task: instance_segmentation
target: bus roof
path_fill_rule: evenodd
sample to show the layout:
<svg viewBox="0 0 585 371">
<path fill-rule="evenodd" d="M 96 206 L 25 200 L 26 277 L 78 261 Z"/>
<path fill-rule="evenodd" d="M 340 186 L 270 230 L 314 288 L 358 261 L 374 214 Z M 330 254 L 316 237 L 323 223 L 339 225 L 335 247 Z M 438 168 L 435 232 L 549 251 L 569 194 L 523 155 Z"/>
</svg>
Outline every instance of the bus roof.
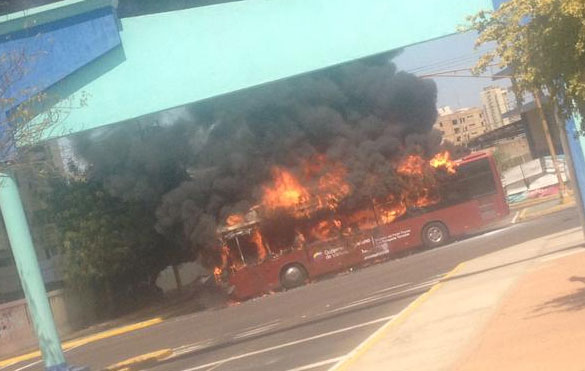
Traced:
<svg viewBox="0 0 585 371">
<path fill-rule="evenodd" d="M 475 152 L 468 155 L 456 161 L 457 162 L 461 165 L 462 164 L 471 162 L 476 161 L 480 159 L 491 157 L 491 153 L 490 153 L 486 151 L 483 151 L 479 152 Z"/>
</svg>

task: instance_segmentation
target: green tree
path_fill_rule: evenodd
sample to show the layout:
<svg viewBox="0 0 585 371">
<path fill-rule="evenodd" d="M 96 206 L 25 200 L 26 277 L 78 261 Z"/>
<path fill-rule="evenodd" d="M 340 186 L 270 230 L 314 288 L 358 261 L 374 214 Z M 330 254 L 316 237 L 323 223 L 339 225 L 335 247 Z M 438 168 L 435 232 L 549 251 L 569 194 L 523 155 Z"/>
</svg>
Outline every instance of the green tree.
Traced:
<svg viewBox="0 0 585 371">
<path fill-rule="evenodd" d="M 476 67 L 476 72 L 481 72 L 495 63 L 502 67 L 508 67 L 513 74 L 513 82 L 517 97 L 537 91 L 547 91 L 555 100 L 565 117 L 577 112 L 585 115 L 585 3 L 581 0 L 510 0 L 500 6 L 498 10 L 491 12 L 482 11 L 468 19 L 469 23 L 466 28 L 479 32 L 476 46 L 495 41 L 496 46 L 494 50 L 483 55 Z"/>
<path fill-rule="evenodd" d="M 153 116 L 148 124 L 136 122 L 116 127 L 99 129 L 75 136 L 71 141 L 77 161 L 70 166 L 73 176 L 66 178 L 61 175 L 56 176 L 46 197 L 48 203 L 47 220 L 56 223 L 59 234 L 59 243 L 64 263 L 66 285 L 79 293 L 91 293 L 93 297 L 111 304 L 109 312 L 132 308 L 145 297 L 153 293 L 155 280 L 160 271 L 167 266 L 193 260 L 196 256 L 191 248 L 181 238 L 181 231 L 171 231 L 163 235 L 156 230 L 156 209 L 163 195 L 187 179 L 186 163 L 193 145 L 192 139 L 197 133 L 197 126 L 175 118 L 158 124 Z"/>
<path fill-rule="evenodd" d="M 126 201 L 112 196 L 97 182 L 75 181 L 60 179 L 53 183 L 51 192 L 48 197 L 49 208 L 47 217 L 56 223 L 59 231 L 60 247 L 64 262 L 65 278 L 68 287 L 79 293 L 94 295 L 97 299 L 108 304 L 106 314 L 126 309 L 131 309 L 136 302 L 144 297 L 144 289 L 154 289 L 154 281 L 157 275 L 167 264 L 168 258 L 163 237 L 154 230 L 154 216 L 143 203 Z"/>
</svg>

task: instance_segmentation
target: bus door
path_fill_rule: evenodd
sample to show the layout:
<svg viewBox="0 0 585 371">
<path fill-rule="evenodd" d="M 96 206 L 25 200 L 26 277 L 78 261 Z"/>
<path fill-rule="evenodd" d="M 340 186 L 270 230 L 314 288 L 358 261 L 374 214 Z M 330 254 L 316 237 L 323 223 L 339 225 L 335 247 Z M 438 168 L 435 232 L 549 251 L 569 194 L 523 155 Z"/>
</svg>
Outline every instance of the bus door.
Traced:
<svg viewBox="0 0 585 371">
<path fill-rule="evenodd" d="M 230 283 L 236 287 L 236 296 L 243 298 L 255 295 L 263 291 L 265 284 L 259 268 L 261 264 L 260 258 L 263 256 L 258 251 L 258 246 L 253 240 L 251 233 L 240 233 L 232 236 L 225 241 L 230 252 L 230 257 L 233 263 L 231 268 L 230 277 Z"/>
</svg>

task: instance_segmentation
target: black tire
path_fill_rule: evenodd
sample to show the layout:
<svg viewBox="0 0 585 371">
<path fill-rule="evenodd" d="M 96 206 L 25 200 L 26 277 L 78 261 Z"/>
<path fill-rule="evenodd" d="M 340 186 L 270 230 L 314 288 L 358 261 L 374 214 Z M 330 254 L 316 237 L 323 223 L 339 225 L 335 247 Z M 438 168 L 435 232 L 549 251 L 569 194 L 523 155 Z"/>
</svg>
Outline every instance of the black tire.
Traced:
<svg viewBox="0 0 585 371">
<path fill-rule="evenodd" d="M 447 227 L 443 223 L 437 222 L 433 222 L 426 225 L 423 229 L 422 233 L 422 237 L 423 243 L 426 248 L 434 248 L 448 243 L 449 239 L 449 233 Z"/>
<path fill-rule="evenodd" d="M 292 264 L 286 266 L 281 270 L 280 277 L 280 281 L 283 288 L 288 289 L 294 288 L 300 286 L 304 284 L 308 276 L 306 270 L 302 265 L 298 264 Z"/>
</svg>

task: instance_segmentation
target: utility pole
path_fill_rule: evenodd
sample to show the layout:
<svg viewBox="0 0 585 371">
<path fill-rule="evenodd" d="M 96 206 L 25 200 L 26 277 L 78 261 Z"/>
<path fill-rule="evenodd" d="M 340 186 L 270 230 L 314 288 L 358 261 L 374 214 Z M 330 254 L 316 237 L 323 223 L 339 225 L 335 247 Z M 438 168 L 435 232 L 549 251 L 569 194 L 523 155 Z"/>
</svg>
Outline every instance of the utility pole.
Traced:
<svg viewBox="0 0 585 371">
<path fill-rule="evenodd" d="M 534 90 L 533 94 L 541 121 L 546 140 L 553 164 L 554 169 L 559 185 L 559 194 L 561 203 L 564 203 L 566 195 L 565 186 L 559 166 L 555 148 L 550 134 L 549 126 L 542 104 L 540 96 L 540 91 Z"/>
</svg>

